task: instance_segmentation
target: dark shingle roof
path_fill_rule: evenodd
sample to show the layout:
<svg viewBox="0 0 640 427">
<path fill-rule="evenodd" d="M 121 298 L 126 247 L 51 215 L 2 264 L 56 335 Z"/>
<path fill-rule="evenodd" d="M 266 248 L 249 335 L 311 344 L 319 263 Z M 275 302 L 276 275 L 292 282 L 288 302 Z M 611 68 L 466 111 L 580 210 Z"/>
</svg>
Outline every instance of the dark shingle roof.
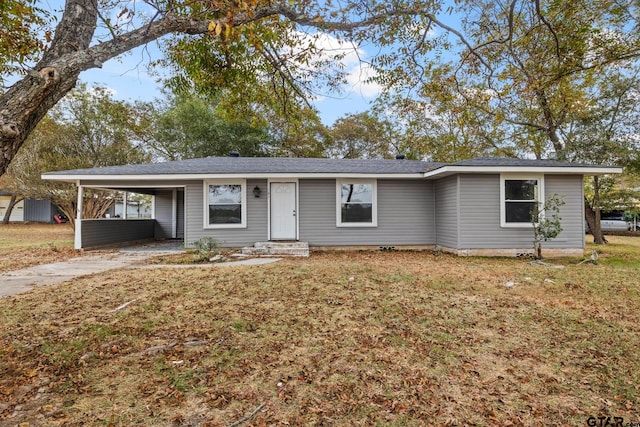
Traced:
<svg viewBox="0 0 640 427">
<path fill-rule="evenodd" d="M 484 166 L 489 167 L 503 166 L 507 167 L 511 166 L 524 167 L 593 167 L 594 165 L 582 163 L 575 163 L 566 161 L 548 160 L 528 159 L 508 158 L 486 157 L 481 157 L 448 164 L 452 166 L 469 166 L 480 167 Z"/>
<path fill-rule="evenodd" d="M 348 159 L 302 158 L 207 157 L 203 158 L 153 163 L 70 170 L 45 173 L 44 176 L 94 176 L 99 177 L 129 175 L 148 176 L 183 175 L 236 174 L 386 174 L 420 174 L 436 170 L 446 166 L 459 166 L 472 168 L 495 167 L 522 167 L 524 171 L 529 167 L 580 167 L 593 168 L 602 166 L 551 160 L 542 160 L 486 157 L 467 160 L 454 163 L 444 163 L 408 160 Z"/>
<path fill-rule="evenodd" d="M 440 163 L 406 160 L 345 159 L 305 158 L 282 158 L 222 157 L 209 157 L 204 158 L 155 163 L 118 166 L 50 172 L 44 175 L 130 175 L 221 174 L 266 173 L 330 173 L 365 174 L 420 174 L 444 164 Z"/>
</svg>

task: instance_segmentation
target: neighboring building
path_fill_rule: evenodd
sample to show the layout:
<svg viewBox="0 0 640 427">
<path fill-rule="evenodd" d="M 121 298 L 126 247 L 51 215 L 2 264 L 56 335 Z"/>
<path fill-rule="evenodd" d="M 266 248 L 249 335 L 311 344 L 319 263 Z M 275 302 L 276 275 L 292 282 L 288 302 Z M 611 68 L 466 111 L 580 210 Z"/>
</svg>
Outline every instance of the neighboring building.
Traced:
<svg viewBox="0 0 640 427">
<path fill-rule="evenodd" d="M 12 222 L 20 222 L 24 221 L 24 201 L 22 200 L 15 204 L 11 213 L 9 221 Z M 4 218 L 11 201 L 12 196 L 4 191 L 0 191 L 0 220 L 1 222 Z"/>
<path fill-rule="evenodd" d="M 542 160 L 483 158 L 448 164 L 405 160 L 211 157 L 154 164 L 132 165 L 43 173 L 43 179 L 78 183 L 80 196 L 85 187 L 135 192 L 154 196 L 152 220 L 83 220 L 76 228 L 76 249 L 145 238 L 183 238 L 186 247 L 202 237 L 210 236 L 223 242 L 224 246 L 239 247 L 262 241 L 305 241 L 312 247 L 383 246 L 432 248 L 449 251 L 462 255 L 515 255 L 531 252 L 533 236 L 529 213 L 532 208 L 553 194 L 561 195 L 566 203 L 561 209 L 563 231 L 557 238 L 543 244 L 544 255 L 563 254 L 582 254 L 585 246 L 583 176 L 622 173 L 622 168 Z"/>
<path fill-rule="evenodd" d="M 125 216 L 123 199 L 119 198 L 109 209 L 106 214 L 106 217 L 111 218 L 147 219 L 153 218 L 152 206 L 149 205 L 138 200 L 127 200 L 127 208 Z"/>
<path fill-rule="evenodd" d="M 10 222 L 29 222 L 54 223 L 53 216 L 60 212 L 55 205 L 46 200 L 40 200 L 28 198 L 22 200 L 15 205 L 11 213 Z M 10 203 L 11 197 L 9 193 L 0 190 L 0 220 L 1 222 Z"/>
</svg>

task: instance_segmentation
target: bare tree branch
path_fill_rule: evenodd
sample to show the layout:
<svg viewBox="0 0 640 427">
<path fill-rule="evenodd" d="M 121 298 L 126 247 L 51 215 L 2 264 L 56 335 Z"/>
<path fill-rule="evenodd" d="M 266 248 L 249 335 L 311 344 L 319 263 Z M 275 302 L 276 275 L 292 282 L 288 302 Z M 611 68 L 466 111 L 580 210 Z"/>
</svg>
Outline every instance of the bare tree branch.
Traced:
<svg viewBox="0 0 640 427">
<path fill-rule="evenodd" d="M 540 0 L 534 0 L 535 5 L 536 9 L 536 14 L 549 30 L 554 37 L 555 45 L 556 55 L 559 60 L 561 59 L 561 55 L 559 39 L 557 34 L 554 30 L 552 26 L 546 19 L 542 13 L 540 4 Z"/>
<path fill-rule="evenodd" d="M 492 68 L 477 51 L 477 48 L 472 46 L 466 39 L 462 33 L 438 20 L 433 14 L 426 14 L 427 17 L 435 24 L 448 32 L 455 35 L 468 49 L 485 67 L 492 72 L 493 70 Z"/>
<path fill-rule="evenodd" d="M 248 415 L 238 420 L 231 424 L 230 425 L 229 427 L 236 427 L 252 419 L 266 404 L 267 403 L 262 403 L 257 407 Z"/>
<path fill-rule="evenodd" d="M 266 46 L 259 50 L 265 59 L 270 63 L 283 79 L 283 86 L 288 84 L 294 91 L 297 95 L 301 97 L 309 108 L 313 108 L 309 102 L 297 83 L 296 80 L 291 71 L 286 64 L 286 60 L 280 57 L 279 53 L 271 47 Z"/>
</svg>

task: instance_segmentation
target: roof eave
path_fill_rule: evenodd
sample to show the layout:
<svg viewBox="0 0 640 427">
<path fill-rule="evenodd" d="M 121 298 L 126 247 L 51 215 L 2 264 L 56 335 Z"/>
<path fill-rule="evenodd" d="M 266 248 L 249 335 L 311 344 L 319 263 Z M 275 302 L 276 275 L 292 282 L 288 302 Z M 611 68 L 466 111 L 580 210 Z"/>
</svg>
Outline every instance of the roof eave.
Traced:
<svg viewBox="0 0 640 427">
<path fill-rule="evenodd" d="M 429 171 L 424 174 L 424 178 L 441 178 L 455 174 L 462 173 L 479 173 L 484 174 L 507 173 L 541 173 L 552 174 L 581 175 L 590 176 L 612 174 L 621 174 L 624 169 L 620 167 L 582 166 L 555 166 L 551 167 L 547 166 L 539 166 L 535 167 L 527 166 L 445 166 Z"/>
<path fill-rule="evenodd" d="M 288 178 L 292 179 L 305 178 L 313 179 L 332 178 L 358 178 L 369 179 L 376 178 L 399 179 L 418 179 L 423 178 L 423 173 L 235 173 L 213 174 L 144 174 L 146 175 L 135 174 L 101 175 L 87 174 L 42 174 L 41 178 L 46 180 L 68 182 L 75 183 L 79 181 L 128 181 L 132 180 L 150 182 L 156 181 L 179 180 L 230 179 L 284 179 Z"/>
</svg>

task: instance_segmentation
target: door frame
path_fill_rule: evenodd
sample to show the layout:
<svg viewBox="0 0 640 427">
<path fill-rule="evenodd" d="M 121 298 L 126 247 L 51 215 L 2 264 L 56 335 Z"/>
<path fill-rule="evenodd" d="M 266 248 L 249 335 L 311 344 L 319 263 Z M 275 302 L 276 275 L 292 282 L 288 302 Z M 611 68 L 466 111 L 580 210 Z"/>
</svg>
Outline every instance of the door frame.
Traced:
<svg viewBox="0 0 640 427">
<path fill-rule="evenodd" d="M 295 207 L 296 211 L 295 222 L 296 222 L 295 229 L 295 241 L 299 240 L 300 209 L 299 208 L 299 178 L 291 178 L 287 179 L 283 178 L 284 179 L 267 179 L 267 195 L 268 193 L 267 202 L 268 219 L 267 223 L 268 239 L 271 242 L 271 183 L 291 183 L 295 184 Z"/>
</svg>

